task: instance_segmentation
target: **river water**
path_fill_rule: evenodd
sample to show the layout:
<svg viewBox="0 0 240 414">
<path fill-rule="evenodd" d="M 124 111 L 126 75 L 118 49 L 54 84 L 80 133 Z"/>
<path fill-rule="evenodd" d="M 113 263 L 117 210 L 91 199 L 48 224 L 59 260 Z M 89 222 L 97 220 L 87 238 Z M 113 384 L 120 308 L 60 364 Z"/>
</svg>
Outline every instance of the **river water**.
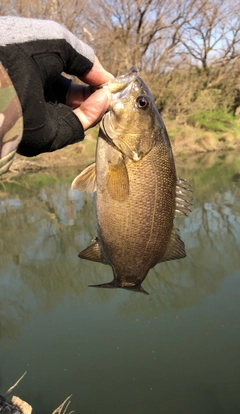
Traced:
<svg viewBox="0 0 240 414">
<path fill-rule="evenodd" d="M 208 154 L 200 158 L 176 159 L 178 175 L 190 181 L 194 192 L 194 203 L 191 214 L 186 218 L 178 218 L 175 222 L 186 245 L 187 258 L 157 265 L 148 275 L 142 286 L 149 292 L 149 296 L 120 289 L 106 289 L 88 288 L 89 284 L 105 283 L 113 278 L 110 267 L 79 259 L 78 254 L 95 236 L 95 221 L 92 195 L 70 192 L 71 181 L 78 172 L 74 170 L 29 174 L 0 186 L 0 393 L 4 393 L 27 370 L 27 374 L 13 392 L 34 406 L 34 414 L 50 414 L 68 396 L 72 393 L 70 409 L 77 413 L 152 414 L 238 414 L 240 410 L 240 155 L 232 153 L 224 155 Z"/>
</svg>

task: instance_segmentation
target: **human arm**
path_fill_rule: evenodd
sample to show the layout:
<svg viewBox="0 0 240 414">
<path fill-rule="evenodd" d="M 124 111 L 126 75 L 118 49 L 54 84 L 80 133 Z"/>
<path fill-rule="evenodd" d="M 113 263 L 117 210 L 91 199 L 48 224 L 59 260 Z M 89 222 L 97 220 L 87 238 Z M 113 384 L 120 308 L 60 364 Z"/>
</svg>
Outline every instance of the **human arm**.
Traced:
<svg viewBox="0 0 240 414">
<path fill-rule="evenodd" d="M 56 22 L 15 17 L 0 17 L 0 59 L 16 91 L 21 106 L 23 117 L 23 134 L 18 143 L 18 152 L 27 156 L 32 156 L 41 153 L 55 150 L 83 139 L 85 130 L 96 123 L 106 110 L 110 101 L 110 92 L 106 89 L 94 89 L 99 85 L 107 82 L 112 76 L 101 65 L 95 55 L 94 51 L 87 45 L 79 40 L 66 29 Z M 61 76 L 62 71 L 75 76 L 92 86 L 90 87 L 82 87 Z"/>
</svg>

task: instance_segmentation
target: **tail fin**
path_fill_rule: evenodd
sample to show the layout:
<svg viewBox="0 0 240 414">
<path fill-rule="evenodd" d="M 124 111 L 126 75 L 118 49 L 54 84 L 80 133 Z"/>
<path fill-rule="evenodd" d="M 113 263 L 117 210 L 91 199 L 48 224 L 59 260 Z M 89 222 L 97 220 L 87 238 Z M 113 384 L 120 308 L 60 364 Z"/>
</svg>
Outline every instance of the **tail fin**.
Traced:
<svg viewBox="0 0 240 414">
<path fill-rule="evenodd" d="M 142 288 L 141 284 L 133 286 L 121 286 L 117 284 L 115 280 L 114 280 L 111 282 L 102 284 L 94 285 L 89 285 L 89 287 L 107 288 L 121 288 L 129 290 L 136 292 L 144 293 L 144 294 L 148 295 L 149 293 Z"/>
</svg>

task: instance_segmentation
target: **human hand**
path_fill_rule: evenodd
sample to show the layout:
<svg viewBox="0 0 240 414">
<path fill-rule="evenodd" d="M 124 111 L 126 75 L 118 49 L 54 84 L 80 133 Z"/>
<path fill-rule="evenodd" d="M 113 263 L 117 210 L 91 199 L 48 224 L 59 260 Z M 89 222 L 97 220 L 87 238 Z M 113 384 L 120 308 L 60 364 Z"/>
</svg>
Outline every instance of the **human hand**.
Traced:
<svg viewBox="0 0 240 414">
<path fill-rule="evenodd" d="M 104 88 L 98 89 L 95 88 L 106 83 L 114 77 L 102 67 L 97 57 L 95 57 L 94 65 L 90 71 L 81 79 L 90 86 L 86 86 L 78 84 L 72 82 L 69 87 L 66 97 L 66 104 L 74 108 L 74 112 L 80 120 L 84 130 L 86 130 L 96 124 L 101 118 L 108 108 L 111 100 L 111 94 L 109 90 Z"/>
<path fill-rule="evenodd" d="M 23 135 L 17 151 L 23 155 L 32 156 L 44 152 L 52 151 L 82 140 L 84 136 L 84 131 L 97 122 L 107 109 L 111 98 L 110 92 L 104 88 L 100 89 L 96 88 L 113 77 L 103 68 L 96 57 L 94 52 L 89 46 L 82 42 L 62 26 L 55 22 L 51 21 L 31 19 L 9 16 L 2 16 L 0 20 L 0 59 L 15 88 L 22 107 L 24 126 Z M 76 76 L 91 86 L 77 85 L 59 74 L 63 72 Z"/>
</svg>

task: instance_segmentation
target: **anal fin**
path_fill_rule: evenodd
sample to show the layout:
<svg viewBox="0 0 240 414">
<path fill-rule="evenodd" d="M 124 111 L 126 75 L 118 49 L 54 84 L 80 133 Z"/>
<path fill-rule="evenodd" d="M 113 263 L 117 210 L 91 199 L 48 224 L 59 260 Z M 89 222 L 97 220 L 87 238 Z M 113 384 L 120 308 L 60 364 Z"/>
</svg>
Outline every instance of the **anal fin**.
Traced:
<svg viewBox="0 0 240 414">
<path fill-rule="evenodd" d="M 180 259 L 186 257 L 185 247 L 184 243 L 181 239 L 178 234 L 178 229 L 174 226 L 166 249 L 164 255 L 159 261 L 159 263 L 171 260 Z"/>
</svg>

